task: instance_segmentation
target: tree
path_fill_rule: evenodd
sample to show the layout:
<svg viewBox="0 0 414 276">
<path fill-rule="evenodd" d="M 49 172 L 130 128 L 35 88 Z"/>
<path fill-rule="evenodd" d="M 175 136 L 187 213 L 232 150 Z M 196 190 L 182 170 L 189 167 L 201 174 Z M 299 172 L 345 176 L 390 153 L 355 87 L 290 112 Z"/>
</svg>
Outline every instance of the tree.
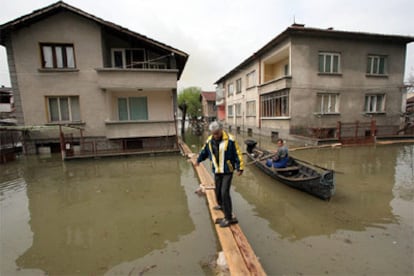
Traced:
<svg viewBox="0 0 414 276">
<path fill-rule="evenodd" d="M 200 102 L 201 89 L 198 87 L 189 87 L 180 91 L 178 97 L 178 106 L 182 112 L 182 126 L 181 131 L 184 132 L 185 119 L 187 114 L 190 119 L 195 119 L 200 116 L 201 116 L 201 100 Z"/>
</svg>

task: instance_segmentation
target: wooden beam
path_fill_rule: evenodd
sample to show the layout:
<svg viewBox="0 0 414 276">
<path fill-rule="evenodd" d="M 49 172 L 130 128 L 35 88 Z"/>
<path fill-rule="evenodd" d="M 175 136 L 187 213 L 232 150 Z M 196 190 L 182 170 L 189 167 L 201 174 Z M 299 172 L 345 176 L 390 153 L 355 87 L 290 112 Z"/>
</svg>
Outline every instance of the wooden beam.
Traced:
<svg viewBox="0 0 414 276">
<path fill-rule="evenodd" d="M 255 254 L 246 237 L 238 224 L 234 224 L 229 227 L 223 228 L 219 226 L 220 225 L 215 223 L 215 228 L 230 271 L 231 275 L 266 275 L 264 270 Z M 184 154 L 189 157 L 196 171 L 201 183 L 206 186 L 215 186 L 214 179 L 204 165 L 195 166 L 197 157 L 186 144 L 180 141 L 180 146 Z M 223 212 L 213 209 L 217 204 L 214 190 L 209 189 L 205 191 L 212 220 L 214 224 L 216 219 L 223 217 Z"/>
</svg>

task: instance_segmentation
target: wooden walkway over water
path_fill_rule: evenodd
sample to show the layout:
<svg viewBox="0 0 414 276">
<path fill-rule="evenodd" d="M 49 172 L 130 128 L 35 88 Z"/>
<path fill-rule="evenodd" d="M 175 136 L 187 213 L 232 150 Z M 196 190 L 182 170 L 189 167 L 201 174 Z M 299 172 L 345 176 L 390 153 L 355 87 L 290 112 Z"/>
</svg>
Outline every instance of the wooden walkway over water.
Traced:
<svg viewBox="0 0 414 276">
<path fill-rule="evenodd" d="M 215 228 L 230 271 L 231 275 L 266 275 L 264 270 L 238 223 L 226 228 L 222 228 L 217 224 L 215 224 Z M 192 153 L 191 149 L 184 143 L 180 141 L 180 146 L 183 152 L 191 161 L 198 175 L 201 184 L 205 187 L 214 187 L 214 181 L 212 176 L 203 165 L 195 166 L 197 155 Z M 217 204 L 214 189 L 209 188 L 205 191 L 213 224 L 217 218 L 223 217 L 222 212 L 214 210 L 213 207 Z"/>
</svg>

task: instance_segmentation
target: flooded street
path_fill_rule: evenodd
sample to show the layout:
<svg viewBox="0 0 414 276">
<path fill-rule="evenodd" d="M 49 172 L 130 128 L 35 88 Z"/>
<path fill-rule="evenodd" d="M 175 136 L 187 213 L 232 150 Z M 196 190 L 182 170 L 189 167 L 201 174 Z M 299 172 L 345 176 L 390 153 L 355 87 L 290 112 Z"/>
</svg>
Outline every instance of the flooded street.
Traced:
<svg viewBox="0 0 414 276">
<path fill-rule="evenodd" d="M 0 275 L 210 275 L 214 272 L 206 265 L 220 249 L 209 215 L 205 199 L 194 194 L 198 181 L 191 165 L 181 156 L 114 158 L 64 162 L 58 156 L 43 159 L 32 155 L 1 166 L 0 179 L 0 239 L 1 243 Z M 314 149 L 291 152 L 295 157 L 336 170 L 336 193 L 330 201 L 324 201 L 276 182 L 253 166 L 247 166 L 243 177 L 234 177 L 232 195 L 233 203 L 240 225 L 267 273 L 273 275 L 414 275 L 414 145 L 399 145 Z M 204 138 L 188 137 L 187 142 L 197 153 Z M 267 148 L 276 146 L 269 143 Z"/>
</svg>

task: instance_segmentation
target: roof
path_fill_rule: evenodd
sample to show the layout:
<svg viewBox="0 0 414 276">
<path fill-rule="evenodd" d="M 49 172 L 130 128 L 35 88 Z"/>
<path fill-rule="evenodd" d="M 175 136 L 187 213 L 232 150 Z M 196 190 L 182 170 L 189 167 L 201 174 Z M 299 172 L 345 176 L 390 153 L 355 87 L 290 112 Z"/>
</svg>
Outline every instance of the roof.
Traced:
<svg viewBox="0 0 414 276">
<path fill-rule="evenodd" d="M 0 45 L 5 45 L 5 41 L 9 33 L 22 27 L 30 25 L 47 17 L 63 11 L 68 11 L 93 21 L 101 25 L 133 37 L 163 49 L 172 53 L 177 57 L 177 65 L 179 68 L 179 78 L 187 61 L 189 55 L 186 53 L 173 47 L 150 38 L 146 36 L 130 30 L 121 26 L 105 20 L 85 12 L 62 1 L 58 1 L 58 2 L 37 10 L 35 10 L 31 13 L 20 17 L 6 23 L 0 25 Z"/>
<path fill-rule="evenodd" d="M 289 37 L 297 35 L 302 36 L 307 36 L 327 38 L 331 38 L 365 40 L 374 40 L 382 42 L 388 42 L 406 44 L 414 41 L 414 37 L 412 36 L 391 35 L 361 32 L 339 31 L 335 30 L 332 28 L 324 29 L 307 27 L 303 24 L 297 24 L 295 23 L 287 28 L 287 29 L 278 35 L 265 45 L 242 62 L 229 72 L 216 81 L 214 84 L 217 84 L 234 74 L 239 72 L 244 67 L 248 65 L 259 57 L 263 55 L 280 43 Z"/>
<path fill-rule="evenodd" d="M 0 93 L 5 94 L 12 94 L 12 88 L 8 87 L 1 86 L 0 89 Z"/>
<path fill-rule="evenodd" d="M 205 101 L 216 101 L 216 92 L 201 92 L 201 96 L 207 100 Z"/>
</svg>

